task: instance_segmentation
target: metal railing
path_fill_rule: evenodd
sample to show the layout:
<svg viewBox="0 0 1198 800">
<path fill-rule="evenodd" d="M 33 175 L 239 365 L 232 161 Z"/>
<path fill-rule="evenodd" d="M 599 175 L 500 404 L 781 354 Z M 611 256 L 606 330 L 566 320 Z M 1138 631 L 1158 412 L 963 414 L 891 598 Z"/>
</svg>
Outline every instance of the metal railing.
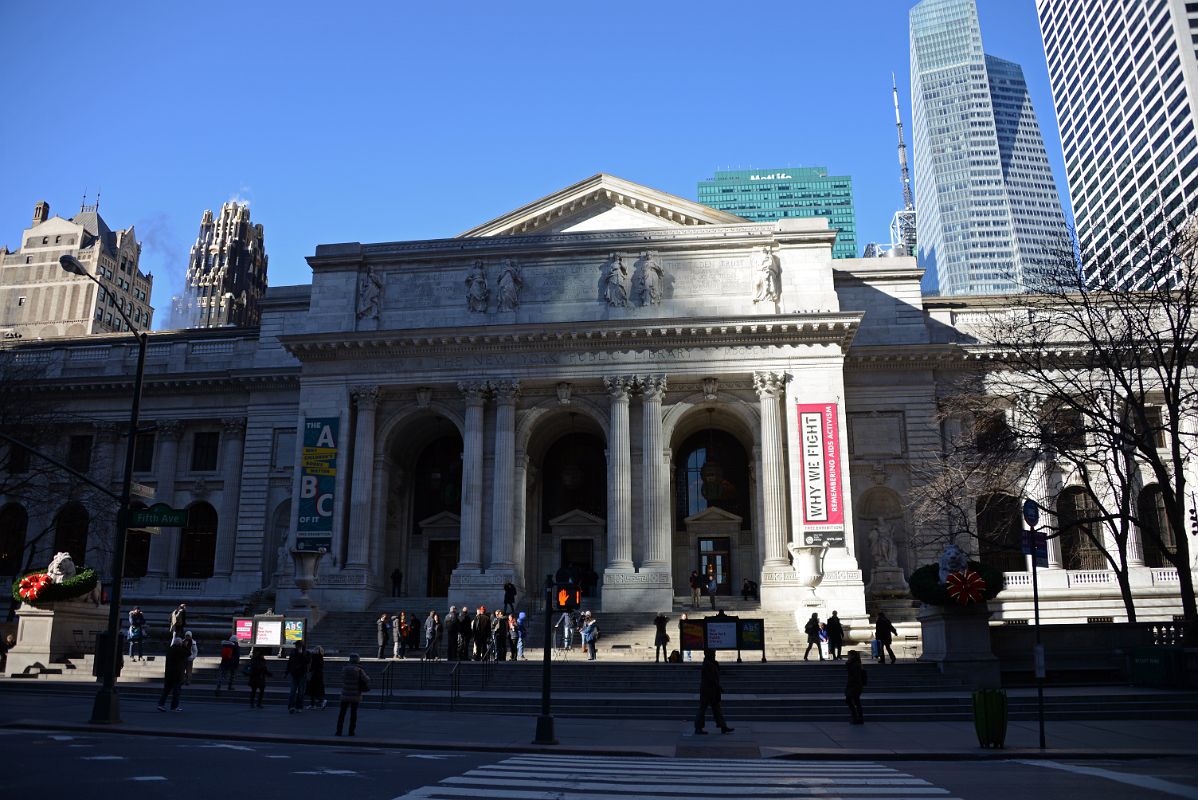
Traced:
<svg viewBox="0 0 1198 800">
<path fill-rule="evenodd" d="M 434 662 L 424 658 L 422 658 L 419 663 L 419 681 L 418 685 L 421 690 L 425 689 L 429 682 L 431 670 L 431 666 Z"/>
<path fill-rule="evenodd" d="M 388 662 L 384 667 L 381 673 L 381 677 L 380 708 L 386 708 L 394 693 L 394 676 L 393 672 L 394 662 Z"/>
<path fill-rule="evenodd" d="M 460 699 L 461 691 L 461 669 L 462 663 L 460 662 L 452 668 L 449 677 L 449 710 L 453 711 Z"/>
</svg>

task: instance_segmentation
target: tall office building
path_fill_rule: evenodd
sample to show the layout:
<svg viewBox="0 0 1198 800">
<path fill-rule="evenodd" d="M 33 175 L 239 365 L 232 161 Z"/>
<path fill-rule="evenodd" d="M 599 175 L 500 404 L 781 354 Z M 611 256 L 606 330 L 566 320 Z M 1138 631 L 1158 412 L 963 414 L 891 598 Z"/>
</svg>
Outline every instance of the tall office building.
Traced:
<svg viewBox="0 0 1198 800">
<path fill-rule="evenodd" d="M 267 257 L 264 246 L 264 230 L 261 224 L 251 224 L 249 204 L 227 203 L 223 204 L 217 217 L 208 209 L 203 214 L 197 239 L 191 249 L 184 294 L 173 299 L 171 327 L 183 328 L 202 327 L 250 327 L 258 325 L 260 320 L 259 303 L 267 288 Z"/>
<path fill-rule="evenodd" d="M 829 176 L 825 167 L 756 170 L 716 171 L 714 177 L 698 184 L 698 202 L 713 208 L 729 212 L 753 221 L 771 221 L 783 218 L 827 217 L 830 227 L 839 231 L 833 249 L 833 258 L 854 258 L 858 256 L 851 176 Z"/>
<path fill-rule="evenodd" d="M 113 232 L 100 215 L 98 198 L 94 205 L 83 204 L 70 220 L 50 214 L 50 205 L 42 200 L 35 205 L 31 226 L 23 231 L 21 245 L 15 252 L 0 246 L 0 336 L 9 339 L 35 339 L 122 331 L 127 327 L 120 314 L 122 309 L 139 330 L 151 329 L 153 310 L 150 304 L 153 276 L 139 271 L 141 247 L 132 228 Z M 61 255 L 73 255 L 104 288 L 103 292 L 87 277 L 66 273 L 58 262 Z"/>
<path fill-rule="evenodd" d="M 1198 209 L 1198 133 L 1195 122 L 1198 117 L 1198 3 L 1175 0 L 1132 0 L 1080 3 L 1073 0 L 1038 0 L 1037 6 L 1062 143 L 1079 244 L 1091 280 L 1132 289 L 1143 284 L 1146 269 L 1136 250 L 1143 245 L 1142 235 L 1155 236 L 1162 221 L 1176 227 Z"/>
<path fill-rule="evenodd" d="M 946 295 L 1009 293 L 1023 290 L 1052 271 L 1067 268 L 1072 250 L 1064 217 L 1022 71 L 1017 64 L 984 54 L 975 0 L 923 0 L 910 10 L 910 46 L 914 138 L 915 204 L 919 217 L 919 261 L 926 270 L 924 289 Z"/>
</svg>

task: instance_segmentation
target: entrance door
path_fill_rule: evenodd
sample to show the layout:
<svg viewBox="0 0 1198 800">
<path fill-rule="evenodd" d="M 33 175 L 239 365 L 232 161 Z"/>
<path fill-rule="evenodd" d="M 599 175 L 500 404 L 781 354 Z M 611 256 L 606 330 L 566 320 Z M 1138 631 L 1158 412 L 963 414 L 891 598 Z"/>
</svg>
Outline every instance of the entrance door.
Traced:
<svg viewBox="0 0 1198 800">
<path fill-rule="evenodd" d="M 452 571 L 456 568 L 459 558 L 459 540 L 429 540 L 428 545 L 428 568 L 427 597 L 443 597 L 447 596 Z"/>
<path fill-rule="evenodd" d="M 705 582 L 714 576 L 717 582 L 717 595 L 731 595 L 730 554 L 730 539 L 726 537 L 719 538 L 702 538 L 698 539 L 699 553 L 699 572 L 704 578 Z"/>
<path fill-rule="evenodd" d="M 581 586 L 584 596 L 591 597 L 594 592 L 597 576 L 593 568 L 593 539 L 561 539 L 561 556 L 560 573 L 567 576 Z"/>
</svg>

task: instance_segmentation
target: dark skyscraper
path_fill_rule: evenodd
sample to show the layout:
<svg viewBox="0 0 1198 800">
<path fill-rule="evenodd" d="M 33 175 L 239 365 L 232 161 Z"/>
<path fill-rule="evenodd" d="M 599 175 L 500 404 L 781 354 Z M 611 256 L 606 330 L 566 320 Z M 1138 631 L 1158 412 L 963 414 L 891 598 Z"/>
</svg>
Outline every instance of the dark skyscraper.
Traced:
<svg viewBox="0 0 1198 800">
<path fill-rule="evenodd" d="M 249 205 L 229 201 L 221 207 L 219 216 L 215 218 L 209 209 L 204 212 L 196 241 L 191 250 L 184 294 L 174 300 L 172 327 L 250 327 L 258 325 L 260 320 L 259 302 L 267 288 L 267 256 L 265 252 L 263 226 L 251 224 Z"/>
</svg>

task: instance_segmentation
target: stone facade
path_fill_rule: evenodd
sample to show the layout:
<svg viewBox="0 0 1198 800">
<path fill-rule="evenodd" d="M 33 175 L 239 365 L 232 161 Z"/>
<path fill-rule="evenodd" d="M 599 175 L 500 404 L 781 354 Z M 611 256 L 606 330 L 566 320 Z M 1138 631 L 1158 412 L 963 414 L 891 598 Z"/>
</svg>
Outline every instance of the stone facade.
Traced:
<svg viewBox="0 0 1198 800">
<path fill-rule="evenodd" d="M 914 462 L 940 446 L 936 390 L 962 347 L 958 328 L 975 302 L 923 300 L 914 259 L 831 259 L 834 232 L 821 219 L 755 223 L 600 174 L 452 239 L 319 245 L 310 260 L 312 284 L 267 291 L 259 329 L 162 332 L 151 337 L 143 418 L 154 422 L 153 462 L 137 479 L 174 507 L 206 506 L 186 531 L 166 529 L 149 542 L 145 568 L 128 579 L 130 596 L 240 598 L 263 587 L 275 588 L 281 608 L 295 592 L 287 551 L 305 525 L 327 522 L 327 548 L 311 597 L 324 609 L 364 609 L 389 591 L 392 571 L 402 571 L 407 596 L 444 598 L 444 605 L 498 605 L 506 579 L 534 593 L 547 575 L 576 579 L 594 604 L 607 611 L 664 609 L 687 590 L 689 573 L 710 566 L 723 592 L 738 593 L 744 578 L 758 583 L 765 608 L 807 607 L 853 619 L 865 615 L 868 582 L 884 589 L 936 555 L 913 544 L 910 511 Z M 83 342 L 20 343 L 12 355 L 44 366 L 45 392 L 83 417 L 118 423 L 127 408 L 132 345 L 107 339 L 102 360 L 82 362 Z M 1056 566 L 1041 573 L 1062 619 L 1120 607 L 1116 587 Z M 1166 617 L 1178 606 L 1166 570 L 1145 568 L 1143 618 Z M 303 458 L 305 422 L 336 429 L 335 468 Z M 1000 615 L 1027 616 L 1020 571 L 994 605 Z M 317 499 L 304 463 L 329 479 Z M 808 421 L 813 414 L 825 435 L 813 449 Z M 803 575 L 791 555 L 804 547 Z M 119 480 L 114 460 L 102 480 Z"/>
</svg>

